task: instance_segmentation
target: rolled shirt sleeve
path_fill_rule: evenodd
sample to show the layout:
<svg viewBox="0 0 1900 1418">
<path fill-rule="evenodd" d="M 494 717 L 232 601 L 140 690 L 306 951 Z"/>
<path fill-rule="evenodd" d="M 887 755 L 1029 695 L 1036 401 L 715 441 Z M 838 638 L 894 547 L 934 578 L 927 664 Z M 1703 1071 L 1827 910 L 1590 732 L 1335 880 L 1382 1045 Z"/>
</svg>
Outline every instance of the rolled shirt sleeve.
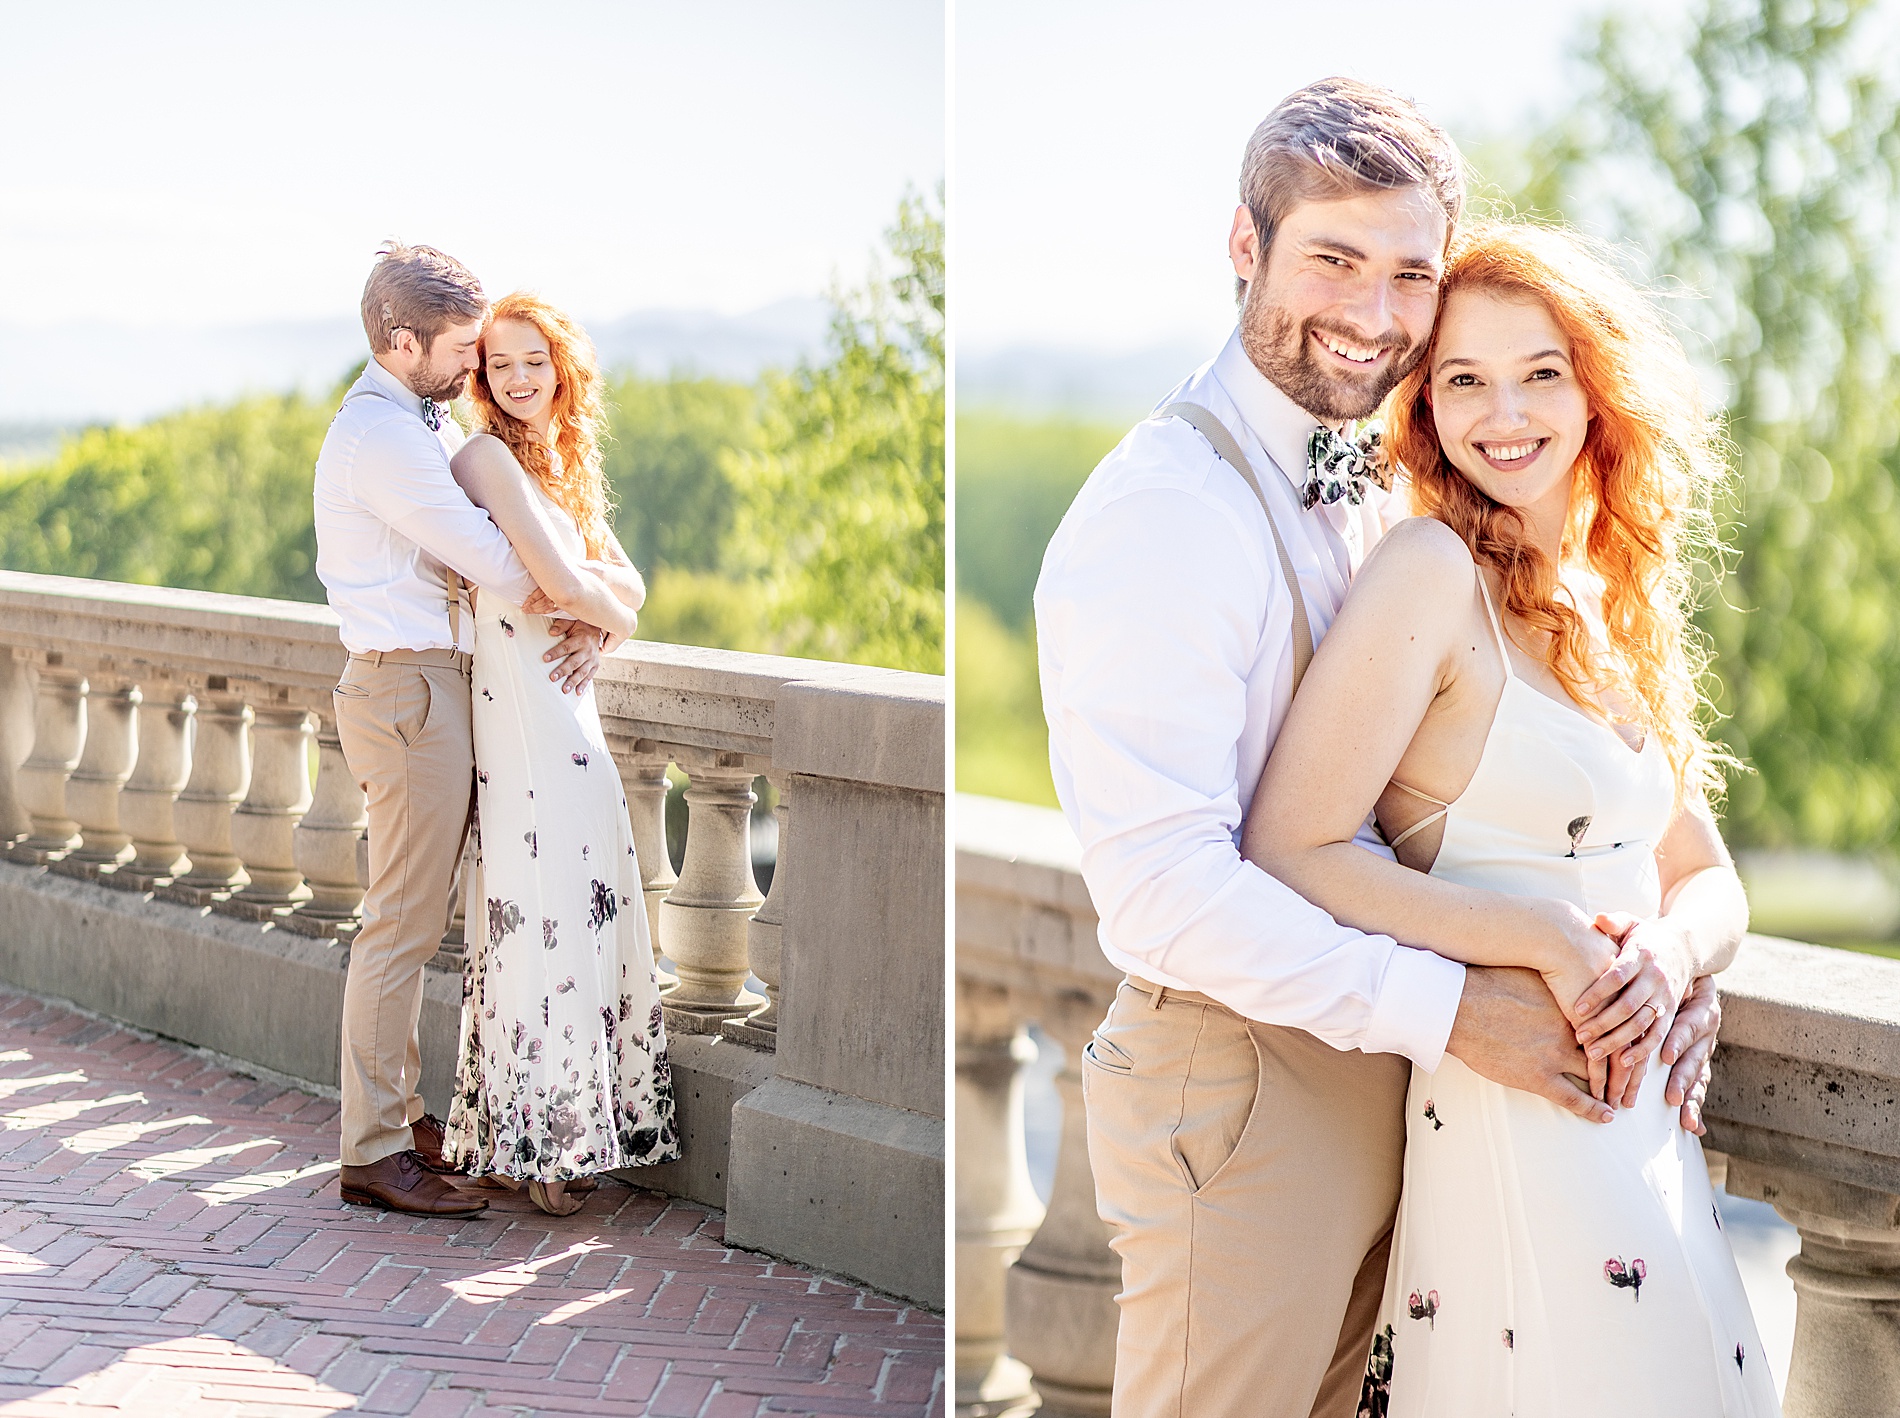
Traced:
<svg viewBox="0 0 1900 1418">
<path fill-rule="evenodd" d="M 1100 915 L 1103 948 L 1113 963 L 1164 984 L 1204 992 L 1249 1018 L 1308 1031 L 1337 1048 L 1400 1054 L 1431 1071 L 1441 1060 L 1463 987 L 1462 965 L 1346 926 L 1240 856 L 1242 746 L 1263 703 L 1273 705 L 1265 742 L 1276 734 L 1291 697 L 1290 601 L 1262 526 L 1259 547 L 1247 545 L 1230 504 L 1181 487 L 1147 487 L 1090 508 L 1052 544 L 1035 597 L 1057 790 L 1081 843 L 1083 876 Z"/>
</svg>

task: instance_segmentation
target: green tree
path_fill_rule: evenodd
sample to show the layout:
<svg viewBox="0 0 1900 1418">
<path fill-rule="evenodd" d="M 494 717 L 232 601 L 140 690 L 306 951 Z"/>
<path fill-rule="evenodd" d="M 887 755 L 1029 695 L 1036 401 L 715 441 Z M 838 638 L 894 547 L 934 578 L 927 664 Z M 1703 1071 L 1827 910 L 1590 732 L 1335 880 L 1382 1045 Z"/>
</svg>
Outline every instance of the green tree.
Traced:
<svg viewBox="0 0 1900 1418">
<path fill-rule="evenodd" d="M 319 602 L 324 594 L 314 572 L 315 546 L 310 488 L 312 468 L 333 409 L 331 403 L 294 396 L 246 398 L 230 405 L 189 410 L 131 428 L 92 428 L 68 441 L 53 460 L 0 481 L 0 564 L 12 569 Z"/>
<path fill-rule="evenodd" d="M 983 602 L 1005 627 L 1021 630 L 1030 625 L 1032 593 L 1047 543 L 1089 473 L 1126 433 L 1123 427 L 1058 418 L 1031 421 L 987 410 L 958 413 L 956 490 L 958 525 L 956 555 L 958 594 Z"/>
<path fill-rule="evenodd" d="M 1900 576 L 1900 431 L 1890 390 L 1897 370 L 1891 273 L 1900 151 L 1900 98 L 1878 33 L 1883 16 L 1870 0 L 1704 0 L 1679 41 L 1645 21 L 1614 15 L 1601 23 L 1586 51 L 1593 87 L 1572 114 L 1497 173 L 1524 209 L 1564 216 L 1641 249 L 1647 264 L 1702 298 L 1672 302 L 1723 391 L 1741 476 L 1726 538 L 1741 552 L 1698 617 L 1714 640 L 1723 738 L 1757 772 L 1734 777 L 1726 816 L 1734 839 L 1762 845 L 1893 846 L 1900 831 L 1900 623 L 1890 588 Z"/>
<path fill-rule="evenodd" d="M 730 453 L 754 450 L 758 445 L 758 391 L 751 387 L 711 378 L 654 379 L 628 375 L 609 381 L 605 399 L 609 437 L 604 442 L 605 471 L 616 502 L 616 531 L 636 565 L 699 572 L 722 571 L 735 511 L 735 488 L 726 464 Z"/>
<path fill-rule="evenodd" d="M 740 490 L 735 540 L 764 584 L 774 624 L 788 652 L 940 673 L 943 669 L 945 432 L 943 226 L 939 205 L 910 194 L 886 238 L 899 272 L 889 279 L 874 273 L 864 292 L 835 296 L 829 361 L 803 364 L 788 375 L 767 375 L 760 450 L 729 455 L 727 465 Z"/>
</svg>

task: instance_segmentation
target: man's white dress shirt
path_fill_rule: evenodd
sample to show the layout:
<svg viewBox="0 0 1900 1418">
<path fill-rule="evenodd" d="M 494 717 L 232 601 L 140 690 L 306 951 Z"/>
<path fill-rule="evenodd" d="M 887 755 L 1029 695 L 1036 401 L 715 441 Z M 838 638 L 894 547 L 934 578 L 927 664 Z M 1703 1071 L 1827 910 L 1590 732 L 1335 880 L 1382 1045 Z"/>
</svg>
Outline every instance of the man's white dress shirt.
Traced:
<svg viewBox="0 0 1900 1418">
<path fill-rule="evenodd" d="M 1433 1071 L 1444 1053 L 1464 983 L 1463 965 L 1344 925 L 1238 855 L 1244 813 L 1292 700 L 1292 605 L 1260 504 L 1241 476 L 1185 420 L 1152 418 L 1132 430 L 1091 474 L 1048 545 L 1034 598 L 1042 685 L 1055 789 L 1082 847 L 1082 873 L 1100 916 L 1100 944 L 1111 964 L 1165 986 L 1205 993 L 1252 1019 L 1306 1030 L 1337 1048 L 1400 1054 Z M 1219 355 L 1161 401 L 1199 403 L 1227 424 L 1271 500 L 1318 639 L 1333 622 L 1357 567 L 1381 531 L 1380 504 L 1301 508 L 1307 438 L 1318 423 L 1256 370 L 1235 332 Z M 1359 844 L 1391 856 L 1367 828 Z"/>
<path fill-rule="evenodd" d="M 463 604 L 459 642 L 450 635 L 445 567 L 455 569 L 465 581 L 494 590 L 514 605 L 522 604 L 536 585 L 511 546 L 484 510 L 473 504 L 452 476 L 448 462 L 462 439 L 452 419 L 433 432 L 423 420 L 422 400 L 372 358 L 331 423 L 317 460 L 314 493 L 318 575 L 341 622 L 341 640 L 352 654 L 395 649 L 473 648 L 473 618 Z"/>
</svg>

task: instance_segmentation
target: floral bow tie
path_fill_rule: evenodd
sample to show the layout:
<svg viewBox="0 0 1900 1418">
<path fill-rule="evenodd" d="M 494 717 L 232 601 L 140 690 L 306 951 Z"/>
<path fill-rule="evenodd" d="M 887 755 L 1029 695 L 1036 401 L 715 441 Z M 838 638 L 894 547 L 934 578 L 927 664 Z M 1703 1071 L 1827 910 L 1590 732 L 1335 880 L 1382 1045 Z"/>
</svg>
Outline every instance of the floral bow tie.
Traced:
<svg viewBox="0 0 1900 1418">
<path fill-rule="evenodd" d="M 432 431 L 440 431 L 447 417 L 449 406 L 425 397 L 422 402 L 421 416 L 426 426 Z"/>
<path fill-rule="evenodd" d="M 1330 505 L 1343 500 L 1352 505 L 1362 504 L 1370 485 L 1387 486 L 1380 460 L 1381 430 L 1377 422 L 1365 425 L 1355 439 L 1322 424 L 1311 433 L 1307 447 L 1307 480 L 1302 491 L 1303 506 L 1309 510 L 1317 504 Z"/>
</svg>

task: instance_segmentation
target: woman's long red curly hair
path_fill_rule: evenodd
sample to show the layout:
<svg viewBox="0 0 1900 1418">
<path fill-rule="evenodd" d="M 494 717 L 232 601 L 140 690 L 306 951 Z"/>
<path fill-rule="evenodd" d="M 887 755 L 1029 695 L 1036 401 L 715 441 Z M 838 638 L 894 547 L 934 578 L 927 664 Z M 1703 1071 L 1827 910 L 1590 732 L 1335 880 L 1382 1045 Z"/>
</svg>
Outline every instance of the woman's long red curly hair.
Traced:
<svg viewBox="0 0 1900 1418">
<path fill-rule="evenodd" d="M 1466 290 L 1543 303 L 1570 343 L 1573 367 L 1593 414 L 1577 461 L 1559 567 L 1530 543 L 1521 514 L 1487 496 L 1448 461 L 1439 443 L 1428 394 L 1434 347 L 1390 395 L 1385 418 L 1385 445 L 1407 481 L 1413 509 L 1458 531 L 1479 564 L 1496 571 L 1504 610 L 1545 640 L 1544 658 L 1572 698 L 1593 710 L 1603 688 L 1617 691 L 1666 749 L 1681 795 L 1697 789 L 1719 795 L 1723 757 L 1704 732 L 1706 644 L 1690 620 L 1696 560 L 1717 550 L 1709 508 L 1729 474 L 1720 431 L 1703 406 L 1697 375 L 1654 301 L 1577 234 L 1520 222 L 1480 224 L 1459 234 L 1448 252 L 1442 303 Z M 1574 593 L 1600 582 L 1608 653 L 1595 649 Z"/>
<path fill-rule="evenodd" d="M 571 515 L 585 540 L 589 558 L 599 558 L 612 535 L 608 519 L 610 506 L 597 435 L 602 416 L 600 369 L 593 344 L 579 324 L 540 297 L 528 292 L 515 292 L 493 305 L 487 328 L 507 319 L 532 324 L 547 341 L 555 382 L 550 428 L 559 467 L 525 421 L 517 418 L 502 407 L 488 385 L 486 369 L 487 344 L 486 331 L 477 350 L 481 361 L 469 385 L 481 429 L 500 439 L 555 502 Z"/>
</svg>

